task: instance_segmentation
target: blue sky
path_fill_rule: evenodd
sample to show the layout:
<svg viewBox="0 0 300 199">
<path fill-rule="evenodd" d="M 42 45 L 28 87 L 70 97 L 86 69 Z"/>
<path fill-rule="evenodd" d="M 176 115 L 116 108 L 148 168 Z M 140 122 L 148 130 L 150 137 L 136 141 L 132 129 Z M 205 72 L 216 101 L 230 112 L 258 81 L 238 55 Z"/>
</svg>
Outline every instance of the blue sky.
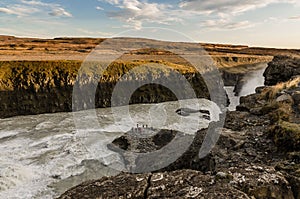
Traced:
<svg viewBox="0 0 300 199">
<path fill-rule="evenodd" d="M 0 35 L 9 35 L 48 38 L 67 36 L 74 37 L 82 36 L 89 37 L 113 37 L 121 32 L 129 30 L 142 32 L 148 27 L 154 27 L 168 29 L 172 30 L 169 33 L 157 31 L 156 35 L 164 35 L 169 40 L 177 41 L 186 39 L 171 33 L 177 31 L 198 42 L 241 44 L 253 46 L 280 47 L 281 48 L 300 48 L 300 0 L 167 0 L 163 1 L 157 0 L 51 0 L 0 0 Z M 121 36 L 127 36 L 125 32 Z M 153 38 L 157 39 L 154 33 Z M 147 37 L 151 37 L 150 33 Z"/>
</svg>

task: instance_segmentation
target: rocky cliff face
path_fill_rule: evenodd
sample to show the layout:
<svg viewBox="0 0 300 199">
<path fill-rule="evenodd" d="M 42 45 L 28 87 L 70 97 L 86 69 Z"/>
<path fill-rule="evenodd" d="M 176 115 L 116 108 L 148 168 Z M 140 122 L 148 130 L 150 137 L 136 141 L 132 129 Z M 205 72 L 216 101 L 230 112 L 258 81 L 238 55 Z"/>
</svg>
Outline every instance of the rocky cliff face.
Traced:
<svg viewBox="0 0 300 199">
<path fill-rule="evenodd" d="M 4 61 L 0 63 L 0 118 L 21 115 L 72 111 L 72 92 L 75 85 L 80 95 L 84 95 L 78 97 L 88 101 L 95 101 L 90 107 L 107 107 L 111 106 L 111 99 L 114 88 L 119 79 L 126 73 L 140 64 L 140 62 L 132 63 L 113 63 L 103 74 L 101 79 L 96 71 L 97 65 L 91 67 L 80 73 L 81 75 L 77 76 L 82 62 L 78 61 Z M 159 68 L 150 68 L 146 70 L 133 73 L 126 79 L 122 79 L 119 83 L 125 90 L 128 87 L 135 87 L 139 88 L 132 95 L 129 103 L 153 103 L 166 101 L 177 100 L 176 96 L 166 87 L 156 84 L 146 84 L 148 80 L 156 81 L 174 85 L 184 92 L 186 90 L 180 79 L 176 78 L 175 73 L 170 70 L 162 70 Z M 183 75 L 192 86 L 195 91 L 196 96 L 202 98 L 209 98 L 208 90 L 204 81 L 201 75 L 182 66 L 169 63 L 173 67 L 177 67 L 177 71 L 183 74 Z M 81 101 L 75 98 L 76 108 L 78 110 L 89 108 Z M 118 105 L 126 104 L 126 99 L 120 98 L 116 99 Z M 95 91 L 87 89 L 95 86 Z"/>
<path fill-rule="evenodd" d="M 71 110 L 72 86 L 74 84 L 78 68 L 80 67 L 81 62 L 57 62 L 59 61 L 51 62 L 44 62 L 34 61 L 30 62 L 26 61 L 16 61 L 14 62 L 1 62 L 0 65 L 1 70 L 0 87 L 0 96 L 1 102 L 0 107 L 0 116 L 1 118 L 19 115 L 48 113 Z"/>
<path fill-rule="evenodd" d="M 273 60 L 268 64 L 268 68 L 266 70 L 264 74 L 265 80 L 265 85 L 274 85 L 280 82 L 284 82 L 289 80 L 292 76 L 300 75 L 300 59 L 287 56 L 275 56 Z"/>
<path fill-rule="evenodd" d="M 81 63 L 79 62 L 39 62 L 18 61 L 14 62 L 1 62 L 0 65 L 1 70 L 0 87 L 1 88 L 0 95 L 1 102 L 0 107 L 0 116 L 1 118 L 19 115 L 48 113 L 71 110 L 72 88 L 75 81 L 76 75 Z"/>
</svg>

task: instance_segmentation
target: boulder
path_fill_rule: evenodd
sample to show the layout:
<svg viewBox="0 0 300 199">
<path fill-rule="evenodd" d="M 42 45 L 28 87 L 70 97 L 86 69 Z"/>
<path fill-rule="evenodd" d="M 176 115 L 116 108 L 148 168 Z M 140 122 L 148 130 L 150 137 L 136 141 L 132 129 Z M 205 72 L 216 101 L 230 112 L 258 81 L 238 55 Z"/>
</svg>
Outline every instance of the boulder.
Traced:
<svg viewBox="0 0 300 199">
<path fill-rule="evenodd" d="M 276 99 L 277 102 L 286 102 L 291 104 L 292 102 L 293 104 L 293 99 L 290 95 L 286 94 L 283 94 L 278 97 Z"/>
</svg>

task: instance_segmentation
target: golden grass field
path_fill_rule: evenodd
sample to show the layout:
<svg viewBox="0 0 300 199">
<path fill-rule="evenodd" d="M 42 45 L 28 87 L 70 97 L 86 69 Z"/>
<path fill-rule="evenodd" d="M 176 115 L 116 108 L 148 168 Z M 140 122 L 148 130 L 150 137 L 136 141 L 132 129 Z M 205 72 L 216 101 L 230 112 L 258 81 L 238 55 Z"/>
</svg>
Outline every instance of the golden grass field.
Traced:
<svg viewBox="0 0 300 199">
<path fill-rule="evenodd" d="M 0 61 L 35 60 L 33 61 L 58 60 L 84 60 L 91 51 L 99 44 L 105 40 L 104 38 L 62 38 L 48 39 L 26 38 L 19 38 L 11 36 L 0 36 Z M 293 50 L 265 48 L 256 48 L 240 45 L 209 44 L 201 43 L 195 45 L 203 47 L 213 59 L 218 67 L 230 67 L 245 64 L 252 64 L 271 61 L 272 56 L 280 54 L 283 55 L 300 55 L 300 50 Z M 158 50 L 145 50 L 140 50 L 131 52 L 122 59 L 139 60 L 162 60 L 178 64 L 183 64 L 185 61 L 172 54 Z"/>
</svg>

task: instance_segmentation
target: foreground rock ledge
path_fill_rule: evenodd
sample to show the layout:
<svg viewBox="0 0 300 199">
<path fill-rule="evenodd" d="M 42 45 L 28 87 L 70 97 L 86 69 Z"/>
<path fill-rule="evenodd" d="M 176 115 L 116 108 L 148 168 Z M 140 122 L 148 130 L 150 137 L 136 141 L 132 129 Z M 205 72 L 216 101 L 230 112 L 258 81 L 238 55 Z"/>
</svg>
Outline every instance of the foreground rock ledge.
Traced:
<svg viewBox="0 0 300 199">
<path fill-rule="evenodd" d="M 109 178 L 105 177 L 99 180 L 89 181 L 69 190 L 60 197 L 60 199 L 69 199 L 74 198 L 78 199 L 91 198 L 204 198 L 230 198 L 234 199 L 241 198 L 279 198 L 290 199 L 294 198 L 288 183 L 281 174 L 271 169 L 254 166 L 240 169 L 234 168 L 230 168 L 228 173 L 219 172 L 216 176 L 206 175 L 194 170 L 182 170 L 171 172 L 148 174 L 131 174 L 123 173 L 117 176 Z"/>
</svg>

